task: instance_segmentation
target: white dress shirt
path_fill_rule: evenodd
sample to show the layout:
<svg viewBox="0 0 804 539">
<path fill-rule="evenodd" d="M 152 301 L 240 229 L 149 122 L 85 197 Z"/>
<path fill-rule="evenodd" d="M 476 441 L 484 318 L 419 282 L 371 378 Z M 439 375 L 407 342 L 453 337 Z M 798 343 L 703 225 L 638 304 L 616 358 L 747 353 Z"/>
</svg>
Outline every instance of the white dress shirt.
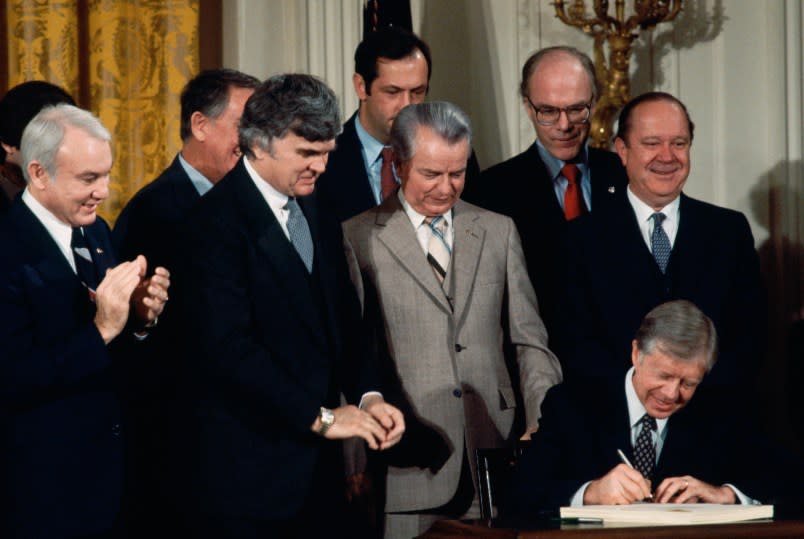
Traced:
<svg viewBox="0 0 804 539">
<path fill-rule="evenodd" d="M 631 190 L 630 186 L 627 187 L 627 198 L 633 209 L 643 238 L 649 250 L 651 249 L 651 236 L 653 232 L 654 224 L 652 216 L 656 211 L 636 196 Z M 661 211 L 665 216 L 662 227 L 667 235 L 672 249 L 677 234 L 680 218 L 680 195 L 663 207 Z"/>
</svg>

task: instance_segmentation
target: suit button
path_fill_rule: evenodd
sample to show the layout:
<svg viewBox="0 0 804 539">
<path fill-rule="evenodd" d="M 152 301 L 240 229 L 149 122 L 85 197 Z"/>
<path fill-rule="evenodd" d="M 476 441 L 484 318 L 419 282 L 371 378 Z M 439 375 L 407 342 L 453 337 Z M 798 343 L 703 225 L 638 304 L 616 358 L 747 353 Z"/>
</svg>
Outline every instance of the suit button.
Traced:
<svg viewBox="0 0 804 539">
<path fill-rule="evenodd" d="M 455 352 L 460 352 L 465 349 L 465 347 L 457 343 L 454 345 Z"/>
<path fill-rule="evenodd" d="M 460 398 L 462 395 L 462 390 L 457 388 L 453 390 L 453 394 L 456 398 Z"/>
<path fill-rule="evenodd" d="M 112 427 L 112 432 L 113 436 L 118 437 L 120 437 L 121 429 L 121 428 L 120 424 L 114 424 Z"/>
</svg>

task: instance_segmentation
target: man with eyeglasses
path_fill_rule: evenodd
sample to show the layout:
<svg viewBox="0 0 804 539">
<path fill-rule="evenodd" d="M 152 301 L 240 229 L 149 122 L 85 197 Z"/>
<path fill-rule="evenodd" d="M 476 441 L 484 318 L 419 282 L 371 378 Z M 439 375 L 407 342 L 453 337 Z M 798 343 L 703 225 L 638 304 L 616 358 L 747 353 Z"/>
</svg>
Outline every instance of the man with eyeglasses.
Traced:
<svg viewBox="0 0 804 539">
<path fill-rule="evenodd" d="M 567 222 L 585 213 L 608 203 L 613 194 L 624 189 L 627 181 L 624 170 L 616 155 L 607 151 L 588 147 L 589 120 L 597 99 L 597 83 L 593 64 L 589 57 L 572 47 L 558 46 L 543 49 L 533 54 L 524 64 L 520 89 L 523 105 L 535 128 L 537 139 L 526 151 L 483 172 L 478 183 L 468 183 L 463 199 L 513 218 L 520 233 L 530 277 L 537 294 L 541 315 L 550 335 L 550 347 L 564 362 L 565 323 L 561 306 L 564 302 Z"/>
</svg>

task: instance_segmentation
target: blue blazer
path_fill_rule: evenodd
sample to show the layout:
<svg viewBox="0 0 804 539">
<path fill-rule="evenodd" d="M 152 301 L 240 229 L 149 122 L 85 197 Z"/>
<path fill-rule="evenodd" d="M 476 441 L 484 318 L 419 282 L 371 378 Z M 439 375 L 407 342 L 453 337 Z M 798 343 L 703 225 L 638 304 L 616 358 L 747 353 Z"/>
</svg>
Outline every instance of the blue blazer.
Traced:
<svg viewBox="0 0 804 539">
<path fill-rule="evenodd" d="M 187 442 L 177 454 L 177 465 L 184 468 L 184 478 L 179 483 L 191 511 L 263 520 L 284 519 L 295 516 L 316 484 L 330 484 L 339 492 L 343 479 L 343 462 L 334 457 L 342 444 L 321 438 L 309 430 L 321 406 L 338 407 L 340 391 L 354 404 L 366 390 L 377 388 L 361 322 L 359 304 L 347 270 L 340 225 L 315 201 L 315 195 L 298 200 L 310 226 L 315 253 L 313 274 L 309 273 L 241 162 L 203 198 L 188 216 L 184 257 L 174 279 L 186 281 L 190 293 L 183 296 L 186 305 L 181 318 L 186 321 L 191 354 L 182 372 L 183 386 L 179 396 L 181 441 Z M 314 470 L 326 458 L 334 465 L 323 468 L 326 479 Z"/>
<path fill-rule="evenodd" d="M 19 197 L 0 227 L 0 337 L 4 349 L 0 355 L 0 493 L 4 515 L 0 522 L 3 537 L 69 537 L 100 532 L 111 527 L 119 511 L 123 472 L 120 410 L 115 390 L 112 356 L 93 323 L 95 308 L 86 291 L 49 233 Z M 108 227 L 99 217 L 93 225 L 84 228 L 86 237 L 101 274 L 115 263 Z"/>
</svg>

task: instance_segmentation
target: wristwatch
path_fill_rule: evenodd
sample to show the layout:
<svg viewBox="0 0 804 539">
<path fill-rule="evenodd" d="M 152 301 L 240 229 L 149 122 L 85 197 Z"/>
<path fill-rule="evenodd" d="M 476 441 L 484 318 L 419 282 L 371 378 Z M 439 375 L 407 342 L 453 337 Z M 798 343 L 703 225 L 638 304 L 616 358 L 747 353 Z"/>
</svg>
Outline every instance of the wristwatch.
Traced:
<svg viewBox="0 0 804 539">
<path fill-rule="evenodd" d="M 319 418 L 321 425 L 318 432 L 322 437 L 335 422 L 335 417 L 333 411 L 324 407 L 320 407 Z"/>
</svg>

